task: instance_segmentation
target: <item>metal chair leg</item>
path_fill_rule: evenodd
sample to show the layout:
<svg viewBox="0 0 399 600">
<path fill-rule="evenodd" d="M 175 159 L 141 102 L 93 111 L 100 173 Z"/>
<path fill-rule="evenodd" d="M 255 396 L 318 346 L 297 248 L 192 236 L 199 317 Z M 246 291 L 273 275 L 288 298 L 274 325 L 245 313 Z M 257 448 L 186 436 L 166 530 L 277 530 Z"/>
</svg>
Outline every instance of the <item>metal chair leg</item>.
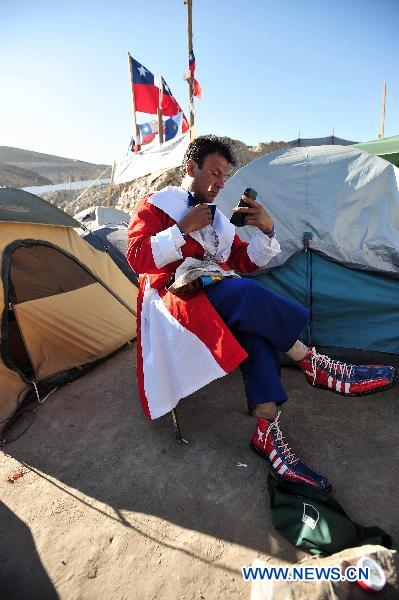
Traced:
<svg viewBox="0 0 399 600">
<path fill-rule="evenodd" d="M 175 432 L 176 439 L 178 443 L 183 443 L 187 444 L 188 442 L 187 440 L 182 437 L 179 423 L 177 414 L 176 409 L 172 409 L 172 415 Z"/>
</svg>

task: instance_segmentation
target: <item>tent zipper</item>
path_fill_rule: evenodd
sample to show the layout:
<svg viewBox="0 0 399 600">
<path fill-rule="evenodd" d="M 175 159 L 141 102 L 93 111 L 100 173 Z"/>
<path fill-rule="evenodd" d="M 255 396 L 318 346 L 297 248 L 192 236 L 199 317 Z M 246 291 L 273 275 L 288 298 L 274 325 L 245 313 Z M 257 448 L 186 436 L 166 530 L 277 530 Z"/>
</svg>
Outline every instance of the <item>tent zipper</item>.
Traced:
<svg viewBox="0 0 399 600">
<path fill-rule="evenodd" d="M 311 246 L 313 238 L 313 233 L 309 231 L 304 231 L 302 239 L 303 247 L 306 257 L 306 305 L 309 311 L 309 318 L 308 323 L 306 329 L 306 341 L 307 345 L 312 345 L 312 255 Z"/>
</svg>

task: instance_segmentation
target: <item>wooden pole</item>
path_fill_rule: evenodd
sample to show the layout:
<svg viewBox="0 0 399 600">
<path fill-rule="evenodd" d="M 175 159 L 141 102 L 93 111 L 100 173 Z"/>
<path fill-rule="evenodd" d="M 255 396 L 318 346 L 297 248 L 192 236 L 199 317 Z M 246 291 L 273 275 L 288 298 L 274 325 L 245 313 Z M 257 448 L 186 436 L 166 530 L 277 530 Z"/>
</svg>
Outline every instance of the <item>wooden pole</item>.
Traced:
<svg viewBox="0 0 399 600">
<path fill-rule="evenodd" d="M 163 88 L 164 82 L 163 78 L 160 74 L 157 78 L 157 82 L 159 91 L 158 98 L 158 106 L 157 111 L 159 144 L 162 145 L 164 141 L 164 127 L 162 115 L 162 108 Z"/>
<path fill-rule="evenodd" d="M 139 145 L 138 144 L 140 140 L 140 129 L 137 123 L 135 105 L 134 89 L 133 84 L 132 58 L 129 52 L 128 53 L 129 67 L 130 71 L 132 90 L 132 94 L 133 116 L 134 121 L 135 141 L 135 145 Z"/>
<path fill-rule="evenodd" d="M 160 145 L 162 145 L 164 141 L 163 124 L 162 111 L 160 107 L 159 106 L 157 110 L 158 124 L 158 129 L 159 141 Z"/>
<path fill-rule="evenodd" d="M 184 3 L 187 7 L 187 20 L 188 42 L 188 51 L 189 57 L 193 51 L 192 36 L 192 0 L 184 0 Z M 192 74 L 187 80 L 189 87 L 189 107 L 190 113 L 189 117 L 190 129 L 190 137 L 192 140 L 195 136 L 194 129 L 194 122 L 193 99 L 193 78 Z"/>
<path fill-rule="evenodd" d="M 110 205 L 111 207 L 112 190 L 113 182 L 115 167 L 116 164 L 114 159 L 112 166 L 111 176 L 110 181 L 108 198 L 107 203 L 108 208 Z"/>
<path fill-rule="evenodd" d="M 386 82 L 384 82 L 383 86 L 383 90 L 382 109 L 381 128 L 379 136 L 380 139 L 384 138 L 385 115 L 386 101 Z"/>
</svg>

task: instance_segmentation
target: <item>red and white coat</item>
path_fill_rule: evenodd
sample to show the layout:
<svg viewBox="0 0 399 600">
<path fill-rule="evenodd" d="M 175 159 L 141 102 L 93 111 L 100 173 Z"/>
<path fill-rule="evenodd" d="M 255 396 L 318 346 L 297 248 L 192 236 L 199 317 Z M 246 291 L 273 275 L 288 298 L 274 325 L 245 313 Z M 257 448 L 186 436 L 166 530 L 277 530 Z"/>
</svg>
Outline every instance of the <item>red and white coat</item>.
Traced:
<svg viewBox="0 0 399 600">
<path fill-rule="evenodd" d="M 239 272 L 253 272 L 265 265 L 281 250 L 276 238 L 270 238 L 257 229 L 250 242 L 242 242 L 235 233 L 235 228 L 220 210 L 216 209 L 213 225 L 183 237 L 176 224 L 188 210 L 188 192 L 175 186 L 169 186 L 142 199 L 135 207 L 128 231 L 128 246 L 127 259 L 133 270 L 139 275 L 140 289 L 138 300 L 137 333 L 137 371 L 140 398 L 144 412 L 151 420 L 170 412 L 180 400 L 216 379 L 225 375 L 239 365 L 247 355 L 216 311 L 202 290 L 184 299 L 170 293 L 165 289 L 178 267 L 186 257 L 203 258 L 213 236 L 207 237 L 207 229 L 213 227 L 219 239 L 218 253 L 215 260 L 226 270 L 234 269 Z"/>
</svg>

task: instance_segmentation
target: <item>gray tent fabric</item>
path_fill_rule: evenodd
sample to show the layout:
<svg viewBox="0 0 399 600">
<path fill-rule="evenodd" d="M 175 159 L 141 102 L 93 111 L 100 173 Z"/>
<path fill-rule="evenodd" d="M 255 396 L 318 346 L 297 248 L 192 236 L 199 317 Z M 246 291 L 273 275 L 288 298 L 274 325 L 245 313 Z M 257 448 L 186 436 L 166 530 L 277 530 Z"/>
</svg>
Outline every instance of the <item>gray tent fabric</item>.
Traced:
<svg viewBox="0 0 399 600">
<path fill-rule="evenodd" d="M 332 135 L 327 137 L 319 138 L 298 138 L 287 143 L 288 147 L 320 146 L 323 145 L 342 145 L 344 146 L 356 144 L 357 142 L 346 140 Z"/>
<path fill-rule="evenodd" d="M 84 225 L 88 229 L 92 230 L 102 226 L 119 226 L 120 224 L 124 224 L 128 225 L 130 221 L 130 214 L 124 211 L 122 211 L 113 207 L 103 206 L 92 206 L 85 209 L 74 215 L 74 218 Z"/>
<path fill-rule="evenodd" d="M 50 225 L 54 225 L 66 227 L 80 227 L 80 223 L 56 206 L 31 193 L 19 189 L 5 187 L 7 188 L 0 188 L 0 221 L 6 221 Z"/>
<path fill-rule="evenodd" d="M 267 270 L 283 265 L 290 257 L 303 250 L 305 237 L 310 247 L 317 252 L 344 265 L 359 269 L 372 270 L 399 277 L 399 169 L 381 158 L 350 147 L 330 145 L 322 146 L 289 148 L 263 156 L 245 166 L 227 181 L 217 200 L 218 207 L 229 217 L 246 187 L 257 189 L 258 200 L 269 210 L 283 251 L 268 265 Z M 244 227 L 239 231 L 241 239 L 250 240 L 252 227 Z"/>
<path fill-rule="evenodd" d="M 117 225 L 104 225 L 86 231 L 82 229 L 78 230 L 78 233 L 85 241 L 98 250 L 107 252 L 114 262 L 127 278 L 138 287 L 138 276 L 131 268 L 127 261 L 126 257 L 128 244 L 127 243 L 127 226 Z"/>
</svg>

